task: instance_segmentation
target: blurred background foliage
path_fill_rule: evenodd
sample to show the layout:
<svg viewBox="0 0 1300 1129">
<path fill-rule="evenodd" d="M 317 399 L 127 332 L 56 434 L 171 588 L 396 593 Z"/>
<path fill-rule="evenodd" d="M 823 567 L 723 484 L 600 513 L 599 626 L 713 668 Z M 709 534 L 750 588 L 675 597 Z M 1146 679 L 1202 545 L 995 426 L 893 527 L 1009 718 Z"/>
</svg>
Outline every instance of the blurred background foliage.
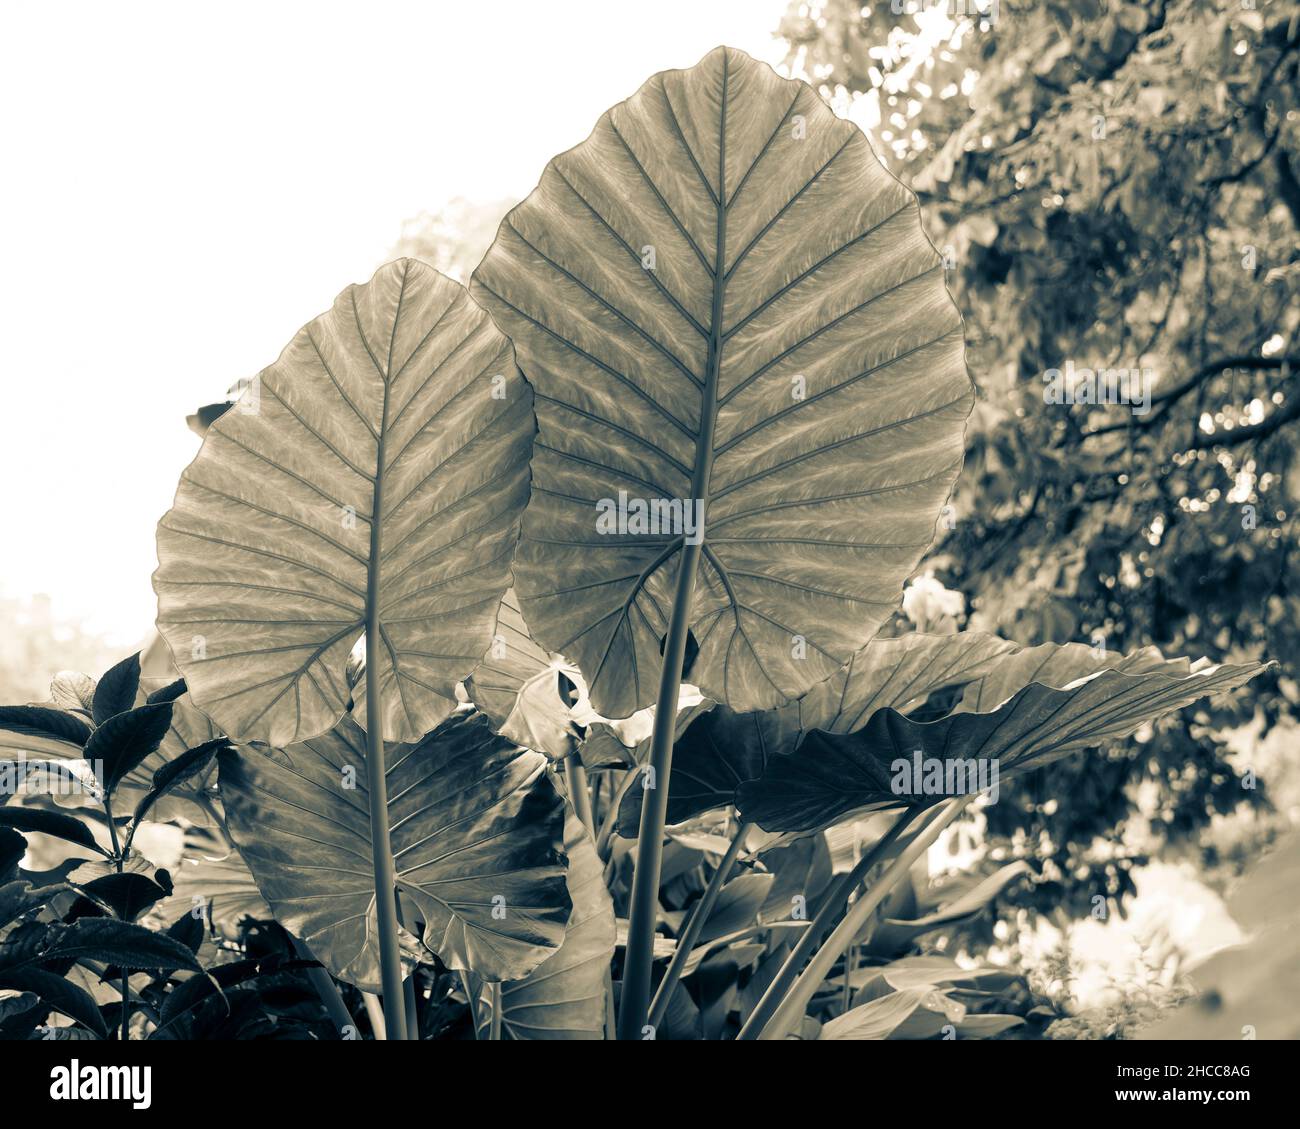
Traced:
<svg viewBox="0 0 1300 1129">
<path fill-rule="evenodd" d="M 789 67 L 865 128 L 893 171 L 917 191 L 929 234 L 946 259 L 950 288 L 966 319 L 969 364 L 982 392 L 968 437 L 968 459 L 944 536 L 925 567 L 968 600 L 962 626 L 990 630 L 1025 643 L 1078 641 L 1125 652 L 1153 643 L 1167 654 L 1225 660 L 1272 657 L 1282 668 L 1224 704 L 1194 708 L 1101 755 L 1067 759 L 1009 789 L 986 813 L 988 841 L 1006 857 L 1035 858 L 1043 875 L 1024 897 L 1032 908 L 1088 915 L 1100 891 L 1118 908 L 1134 887 L 1131 870 L 1155 853 L 1192 855 L 1201 867 L 1233 873 L 1296 809 L 1297 687 L 1291 677 L 1300 648 L 1300 563 L 1297 552 L 1300 320 L 1300 5 L 1282 0 L 1148 0 L 1141 2 L 990 0 L 792 3 L 780 25 Z M 1075 367 L 1149 369 L 1153 375 L 1152 409 L 1045 403 L 1044 372 Z"/>
</svg>

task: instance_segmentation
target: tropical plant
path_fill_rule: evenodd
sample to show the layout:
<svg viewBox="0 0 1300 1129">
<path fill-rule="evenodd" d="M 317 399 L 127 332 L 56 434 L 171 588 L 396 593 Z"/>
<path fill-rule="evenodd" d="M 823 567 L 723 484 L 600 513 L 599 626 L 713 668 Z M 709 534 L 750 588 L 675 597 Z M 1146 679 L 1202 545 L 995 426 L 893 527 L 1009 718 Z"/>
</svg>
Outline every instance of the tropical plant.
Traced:
<svg viewBox="0 0 1300 1129">
<path fill-rule="evenodd" d="M 857 127 L 836 117 L 814 91 L 727 47 L 688 70 L 661 73 L 601 118 L 589 139 L 549 163 L 536 190 L 508 215 L 467 289 L 408 258 L 385 266 L 303 329 L 228 409 L 202 414 L 203 444 L 158 529 L 158 629 L 182 678 L 141 699 L 138 658 L 91 682 L 57 683 L 52 704 L 0 710 L 3 739 L 56 765 L 103 759 L 106 849 L 76 815 L 25 803 L 0 808 L 11 832 L 53 833 L 106 857 L 107 874 L 60 877 L 86 904 L 54 921 L 50 891 L 5 886 L 17 927 L 4 938 L 5 1014 L 59 1009 L 102 1038 L 102 1014 L 59 986 L 81 961 L 107 962 L 121 979 L 121 1037 L 133 1006 L 159 1039 L 294 1033 L 356 1035 L 362 1005 L 375 1038 L 984 1038 L 1033 1029 L 1034 1000 L 1016 972 L 914 951 L 931 932 L 974 918 L 1028 868 L 1014 865 L 970 888 L 915 889 L 912 868 L 973 802 L 995 804 L 1000 783 L 1130 733 L 1207 695 L 1241 687 L 1265 664 L 1172 661 L 1150 648 L 1125 655 L 1076 644 L 1029 647 L 980 631 L 898 634 L 892 619 L 958 477 L 975 390 L 964 365 L 962 326 L 912 194 L 884 169 Z M 181 911 L 192 897 L 211 934 L 164 960 L 135 918 Z M 131 854 L 149 813 L 187 826 L 176 879 Z M 308 1022 L 276 1009 L 286 978 L 315 990 Z M 111 802 L 131 782 L 140 795 L 121 844 Z M 131 930 L 115 948 L 65 941 L 76 930 Z M 161 970 L 137 991 L 128 981 L 133 967 Z"/>
</svg>

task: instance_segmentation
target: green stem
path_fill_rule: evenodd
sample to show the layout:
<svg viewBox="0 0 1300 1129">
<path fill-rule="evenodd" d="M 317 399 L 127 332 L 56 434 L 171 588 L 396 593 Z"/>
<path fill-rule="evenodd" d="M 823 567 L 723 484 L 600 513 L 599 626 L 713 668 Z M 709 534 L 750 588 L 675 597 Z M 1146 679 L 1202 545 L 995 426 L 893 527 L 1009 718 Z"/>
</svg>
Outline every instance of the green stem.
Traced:
<svg viewBox="0 0 1300 1129">
<path fill-rule="evenodd" d="M 336 983 L 327 970 L 317 965 L 305 970 L 307 977 L 319 995 L 329 1017 L 339 1031 L 341 1037 L 346 1037 L 349 1028 L 355 1029 L 355 1022 L 343 999 Z M 295 951 L 302 960 L 313 961 L 317 959 L 305 942 L 290 934 Z"/>
<path fill-rule="evenodd" d="M 615 791 L 596 836 L 596 850 L 602 862 L 607 864 L 610 854 L 610 843 L 617 827 L 619 813 L 625 795 L 636 782 L 641 773 L 641 769 L 633 769 L 626 773 L 620 785 Z"/>
<path fill-rule="evenodd" d="M 500 1041 L 501 1037 L 502 1007 L 502 991 L 500 982 L 491 982 L 490 990 L 491 1015 L 489 1041 Z"/>
<path fill-rule="evenodd" d="M 565 760 L 565 771 L 571 800 L 575 813 L 591 835 L 595 837 L 596 831 L 587 774 L 580 757 L 576 752 L 567 756 Z"/>
<path fill-rule="evenodd" d="M 892 862 L 878 881 L 850 907 L 844 917 L 792 987 L 758 1037 L 763 1040 L 783 1040 L 801 1021 L 814 994 L 837 960 L 869 922 L 872 915 L 891 891 L 907 874 L 911 867 L 940 834 L 961 812 L 972 796 L 962 796 L 952 800 L 921 830 Z"/>
<path fill-rule="evenodd" d="M 680 936 L 672 960 L 659 985 L 650 1008 L 648 1021 L 651 1026 L 659 1027 L 666 1013 L 674 990 L 723 887 L 735 861 L 753 824 L 745 821 L 740 827 L 710 878 L 702 897 L 697 903 Z"/>
<path fill-rule="evenodd" d="M 118 874 L 123 873 L 124 861 L 111 804 L 111 797 L 106 793 L 103 800 L 115 868 Z M 121 1007 L 120 1041 L 129 1041 L 130 999 L 129 970 L 123 969 L 120 979 Z"/>
<path fill-rule="evenodd" d="M 377 563 L 379 522 L 376 517 L 372 529 L 372 559 L 367 597 L 366 632 L 366 669 L 367 753 L 366 762 L 375 891 L 375 904 L 381 972 L 383 1006 L 388 1040 L 399 1041 L 407 1038 L 404 1000 L 404 989 L 398 932 L 395 867 L 391 848 L 383 734 L 382 693 L 379 674 L 378 571 Z M 380 489 L 376 486 L 376 509 Z"/>
<path fill-rule="evenodd" d="M 682 551 L 671 620 L 665 643 L 654 722 L 650 766 L 653 775 L 645 781 L 638 837 L 618 1028 L 619 1040 L 640 1040 L 647 1025 L 662 855 L 677 710 L 695 579 L 702 545 L 685 545 Z"/>
<path fill-rule="evenodd" d="M 362 992 L 363 1002 L 370 1021 L 375 1040 L 383 1042 L 386 1038 L 387 1025 L 383 1008 L 379 998 L 376 994 L 368 992 Z"/>
<path fill-rule="evenodd" d="M 903 833 L 922 813 L 913 809 L 905 809 L 881 839 L 859 860 L 853 869 L 836 881 L 809 927 L 805 930 L 737 1036 L 740 1041 L 755 1040 L 779 1005 L 802 968 L 845 907 L 848 897 Z"/>
</svg>

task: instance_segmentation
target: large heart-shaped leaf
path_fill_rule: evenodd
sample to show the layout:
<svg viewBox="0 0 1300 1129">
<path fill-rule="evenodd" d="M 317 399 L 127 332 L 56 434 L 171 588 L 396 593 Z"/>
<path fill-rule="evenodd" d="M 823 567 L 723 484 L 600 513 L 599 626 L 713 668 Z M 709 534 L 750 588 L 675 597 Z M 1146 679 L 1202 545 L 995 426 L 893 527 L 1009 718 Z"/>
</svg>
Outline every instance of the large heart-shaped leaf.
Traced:
<svg viewBox="0 0 1300 1129">
<path fill-rule="evenodd" d="M 539 435 L 533 469 L 536 487 L 516 562 L 516 587 L 536 639 L 580 665 L 599 713 L 619 718 L 654 702 L 677 567 L 700 510 L 708 517 L 689 623 L 700 649 L 688 676 L 710 697 L 741 711 L 775 707 L 830 675 L 879 628 L 900 601 L 902 583 L 932 540 L 936 516 L 958 475 L 973 392 L 963 361 L 962 328 L 912 194 L 884 169 L 855 125 L 836 117 L 813 90 L 732 49 L 719 47 L 690 70 L 663 72 L 601 118 L 589 139 L 551 161 L 535 191 L 508 215 L 472 282 L 472 291 L 511 336 L 536 391 Z M 644 532 L 636 521 L 652 503 L 660 503 Z"/>
<path fill-rule="evenodd" d="M 404 905 L 415 906 L 423 920 L 422 940 L 449 968 L 472 970 L 486 979 L 520 979 L 559 948 L 571 908 L 563 859 L 564 801 L 546 772 L 546 758 L 494 735 L 483 715 L 456 714 L 417 744 L 389 746 L 385 761 L 396 885 Z M 277 920 L 306 943 L 332 973 L 370 991 L 380 987 L 364 732 L 349 717 L 328 734 L 283 750 L 248 747 L 220 754 L 219 783 L 231 832 Z"/>
<path fill-rule="evenodd" d="M 889 707 L 904 712 L 920 704 L 934 691 L 967 682 L 988 672 L 1000 656 L 1016 650 L 1018 645 L 987 634 L 967 633 L 948 636 L 910 634 L 896 638 L 872 640 L 831 678 L 816 686 L 795 704 L 773 710 L 739 714 L 724 706 L 699 708 L 675 743 L 668 812 L 669 823 L 679 822 L 703 811 L 733 803 L 737 786 L 762 775 L 770 758 L 792 753 L 805 733 L 814 729 L 841 734 L 859 728 L 875 711 Z M 641 790 L 635 786 L 625 793 L 619 812 L 618 833 L 628 837 L 636 836 L 642 798 Z M 636 750 L 639 763 L 648 757 L 649 738 Z"/>
<path fill-rule="evenodd" d="M 247 918 L 260 921 L 271 920 L 274 915 L 262 896 L 251 873 L 238 852 L 217 840 L 206 829 L 194 828 L 187 833 L 183 858 L 172 874 L 174 884 L 172 896 L 160 904 L 159 911 L 164 920 L 173 920 L 186 913 L 194 914 L 227 940 L 238 939 L 240 922 Z"/>
<path fill-rule="evenodd" d="M 158 526 L 158 624 L 198 706 L 232 737 L 284 745 L 323 733 L 348 709 L 347 657 L 372 612 L 384 702 L 383 735 L 416 740 L 452 710 L 457 682 L 471 672 L 489 645 L 529 489 L 528 461 L 534 429 L 530 390 L 516 369 L 510 344 L 460 286 L 417 261 L 403 260 L 382 267 L 368 283 L 347 288 L 329 311 L 299 331 L 280 357 L 208 431 L 198 456 L 182 476 L 173 507 Z"/>
<path fill-rule="evenodd" d="M 605 884 L 602 865 L 586 829 L 570 809 L 565 825 L 565 847 L 568 858 L 567 884 L 574 909 L 560 949 L 525 978 L 501 985 L 501 1037 L 522 1040 L 602 1040 L 606 1019 L 605 984 L 615 945 L 615 918 L 613 904 Z M 489 1025 L 490 1013 L 486 1007 L 480 1008 L 480 1032 Z"/>
<path fill-rule="evenodd" d="M 667 815 L 668 823 L 680 823 L 701 812 L 732 803 L 738 784 L 762 775 L 769 757 L 790 750 L 798 734 L 797 706 L 739 714 L 724 706 L 704 707 L 675 742 Z M 624 793 L 620 807 L 617 828 L 619 834 L 632 839 L 637 835 L 646 777 L 643 773 L 639 782 Z"/>
<path fill-rule="evenodd" d="M 952 796 L 979 790 L 1049 762 L 1072 751 L 1127 736 L 1147 722 L 1208 695 L 1239 687 L 1265 669 L 1263 664 L 1203 666 L 1175 660 L 1153 668 L 1147 655 L 1134 674 L 1122 669 L 1123 663 L 1083 678 L 1070 677 L 1061 688 L 1032 681 L 988 713 L 956 711 L 933 722 L 917 722 L 892 709 L 877 710 L 863 728 L 844 736 L 815 730 L 806 736 L 794 754 L 771 761 L 762 778 L 739 785 L 737 800 L 742 816 L 768 831 L 804 832 L 829 826 L 853 812 L 907 806 L 928 807 Z M 928 771 L 938 764 L 942 785 L 935 789 Z M 924 775 L 911 770 L 914 763 L 925 769 Z"/>
</svg>

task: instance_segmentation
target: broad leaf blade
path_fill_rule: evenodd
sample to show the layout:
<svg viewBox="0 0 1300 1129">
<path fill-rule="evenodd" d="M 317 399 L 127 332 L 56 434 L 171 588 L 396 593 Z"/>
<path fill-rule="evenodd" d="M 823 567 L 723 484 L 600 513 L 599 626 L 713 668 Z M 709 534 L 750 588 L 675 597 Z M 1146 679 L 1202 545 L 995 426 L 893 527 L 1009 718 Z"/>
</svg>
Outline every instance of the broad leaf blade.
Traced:
<svg viewBox="0 0 1300 1129">
<path fill-rule="evenodd" d="M 793 755 L 772 761 L 761 779 L 743 783 L 736 794 L 741 815 L 769 832 L 804 832 L 826 827 L 854 812 L 907 806 L 928 807 L 954 795 L 975 791 L 1043 765 L 1070 752 L 1129 735 L 1144 723 L 1206 697 L 1244 684 L 1265 669 L 1261 663 L 1195 668 L 1180 660 L 1154 667 L 1144 661 L 1137 674 L 1111 668 L 1060 689 L 1033 681 L 988 714 L 956 711 L 933 722 L 916 722 L 890 708 L 876 712 L 863 728 L 846 736 L 812 731 Z M 945 786 L 937 790 L 911 770 L 918 757 L 923 765 L 942 765 Z M 954 791 L 946 786 L 949 768 L 954 782 L 963 781 Z"/>
<path fill-rule="evenodd" d="M 599 1040 L 605 1036 L 605 984 L 615 945 L 615 917 L 613 904 L 604 882 L 603 869 L 589 834 L 570 809 L 566 819 L 565 847 L 568 858 L 567 884 L 574 909 L 560 949 L 524 979 L 501 985 L 502 1036 L 518 1040 Z M 486 1008 L 480 1008 L 481 1030 L 487 1026 L 490 1016 Z"/>
<path fill-rule="evenodd" d="M 416 908 L 424 919 L 423 940 L 451 969 L 471 969 L 486 978 L 517 979 L 529 973 L 560 945 L 571 908 L 562 856 L 564 805 L 545 769 L 546 759 L 493 734 L 483 716 L 458 714 L 416 745 L 390 746 L 386 758 L 392 846 L 402 903 Z M 241 852 L 278 921 L 306 942 L 331 973 L 371 991 L 380 984 L 365 762 L 365 734 L 347 718 L 331 733 L 285 750 L 242 749 L 220 754 L 220 785 L 229 825 Z"/>
<path fill-rule="evenodd" d="M 514 364 L 511 345 L 461 287 L 415 260 L 401 260 L 381 268 L 368 283 L 345 289 L 331 310 L 302 329 L 235 407 L 211 425 L 196 459 L 182 476 L 173 508 L 159 525 L 158 624 L 198 705 L 231 737 L 281 746 L 323 733 L 340 720 L 351 699 L 345 670 L 349 653 L 364 629 L 369 584 L 378 606 L 385 736 L 416 739 L 453 709 L 456 684 L 473 670 L 489 644 L 529 488 L 528 462 L 534 428 L 530 391 Z M 358 715 L 365 717 L 364 691 L 358 687 Z"/>
<path fill-rule="evenodd" d="M 588 140 L 550 162 L 533 194 L 509 214 L 473 279 L 472 291 L 511 336 L 538 395 L 534 494 L 514 570 L 524 613 L 539 643 L 579 664 L 598 712 L 619 718 L 653 702 L 685 526 L 601 534 L 598 507 L 619 499 L 704 501 L 708 528 L 689 623 L 700 650 L 688 678 L 714 699 L 741 711 L 775 707 L 829 676 L 872 636 L 899 603 L 902 583 L 933 539 L 936 516 L 958 474 L 973 391 L 963 363 L 961 322 L 946 290 L 939 258 L 922 231 L 915 198 L 881 166 L 857 127 L 836 117 L 814 92 L 733 49 L 718 48 L 689 70 L 664 72 L 602 117 Z"/>
</svg>

